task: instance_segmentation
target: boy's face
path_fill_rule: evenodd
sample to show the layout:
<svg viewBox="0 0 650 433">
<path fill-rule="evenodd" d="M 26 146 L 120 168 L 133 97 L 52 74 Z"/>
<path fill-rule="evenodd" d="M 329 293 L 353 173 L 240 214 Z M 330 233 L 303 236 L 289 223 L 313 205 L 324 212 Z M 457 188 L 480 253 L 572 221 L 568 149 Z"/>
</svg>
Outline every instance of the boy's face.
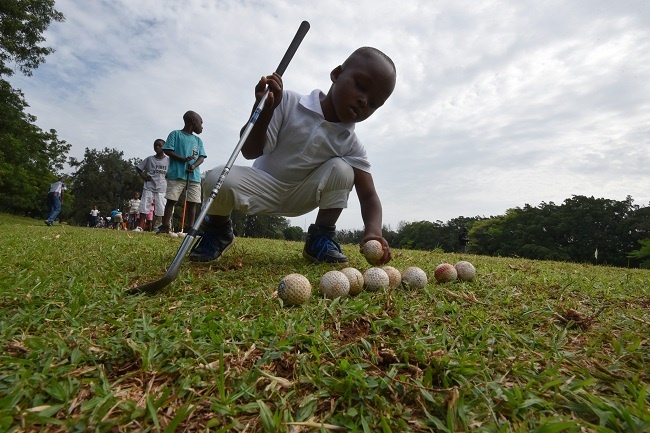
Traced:
<svg viewBox="0 0 650 433">
<path fill-rule="evenodd" d="M 198 134 L 196 135 L 201 134 L 201 133 L 203 129 L 203 122 L 201 117 L 197 114 L 195 114 L 192 119 L 192 132 Z"/>
<path fill-rule="evenodd" d="M 163 152 L 162 148 L 164 144 L 164 142 L 160 141 L 156 141 L 154 144 L 154 150 L 157 155 L 161 155 Z"/>
<path fill-rule="evenodd" d="M 366 120 L 380 107 L 384 104 L 393 91 L 395 83 L 395 75 L 393 69 L 386 60 L 378 56 L 358 56 L 350 59 L 342 66 L 338 66 L 331 73 L 331 79 L 333 83 L 330 92 L 333 113 L 324 113 L 327 120 L 348 123 L 357 123 Z"/>
</svg>

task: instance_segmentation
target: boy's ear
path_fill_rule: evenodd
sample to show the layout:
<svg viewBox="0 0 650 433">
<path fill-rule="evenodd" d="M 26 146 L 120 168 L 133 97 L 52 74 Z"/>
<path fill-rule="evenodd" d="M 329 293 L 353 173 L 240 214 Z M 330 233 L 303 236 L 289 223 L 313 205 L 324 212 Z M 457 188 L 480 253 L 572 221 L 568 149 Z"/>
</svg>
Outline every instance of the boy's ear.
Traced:
<svg viewBox="0 0 650 433">
<path fill-rule="evenodd" d="M 330 76 L 332 82 L 336 82 L 339 76 L 342 71 L 342 67 L 343 66 L 339 65 L 331 71 Z"/>
</svg>

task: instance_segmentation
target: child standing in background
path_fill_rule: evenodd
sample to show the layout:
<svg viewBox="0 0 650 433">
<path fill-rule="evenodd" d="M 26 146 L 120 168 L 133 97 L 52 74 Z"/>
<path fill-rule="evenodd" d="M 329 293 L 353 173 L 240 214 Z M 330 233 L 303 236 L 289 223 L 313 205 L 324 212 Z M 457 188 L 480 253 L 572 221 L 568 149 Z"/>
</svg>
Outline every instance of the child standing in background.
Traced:
<svg viewBox="0 0 650 433">
<path fill-rule="evenodd" d="M 144 181 L 143 192 L 138 211 L 140 215 L 140 225 L 144 230 L 146 221 L 152 221 L 148 218 L 151 208 L 155 205 L 152 227 L 156 227 L 161 224 L 165 208 L 165 196 L 167 185 L 167 179 L 166 179 L 169 163 L 169 158 L 162 150 L 165 141 L 161 139 L 156 139 L 153 144 L 155 154 L 146 158 L 135 168 L 139 175 Z"/>
<path fill-rule="evenodd" d="M 187 199 L 188 203 L 185 222 L 187 226 L 182 228 L 186 233 L 194 224 L 196 209 L 196 205 L 201 203 L 201 176 L 199 167 L 203 162 L 206 156 L 202 141 L 198 136 L 203 131 L 203 122 L 201 116 L 192 111 L 188 111 L 183 115 L 184 127 L 180 130 L 175 130 L 170 133 L 162 149 L 170 159 L 167 177 L 166 205 L 162 224 L 156 233 L 170 233 L 170 224 L 174 206 L 187 186 Z"/>
</svg>

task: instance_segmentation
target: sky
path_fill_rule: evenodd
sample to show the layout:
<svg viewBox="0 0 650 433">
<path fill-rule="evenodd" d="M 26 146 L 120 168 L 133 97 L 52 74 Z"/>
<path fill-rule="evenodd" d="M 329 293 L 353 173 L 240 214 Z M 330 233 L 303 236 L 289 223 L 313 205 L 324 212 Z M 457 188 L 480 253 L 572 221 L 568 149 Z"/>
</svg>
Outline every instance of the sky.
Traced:
<svg viewBox="0 0 650 433">
<path fill-rule="evenodd" d="M 575 194 L 624 201 L 630 195 L 638 206 L 650 204 L 650 2 L 644 0 L 461 1 L 457 0 L 268 0 L 103 0 L 59 0 L 54 7 L 66 16 L 66 22 L 52 24 L 45 34 L 46 44 L 56 50 L 29 78 L 17 73 L 8 80 L 22 90 L 40 129 L 56 129 L 59 137 L 73 145 L 69 155 L 82 160 L 86 148 L 123 150 L 125 158 L 144 158 L 153 153 L 153 141 L 183 127 L 182 114 L 191 109 L 204 118 L 202 138 L 208 157 L 201 170 L 227 163 L 254 103 L 254 87 L 260 77 L 274 71 L 303 19 L 312 26 L 283 77 L 284 87 L 305 94 L 316 88 L 328 91 L 331 71 L 359 46 L 375 46 L 391 57 L 397 68 L 397 85 L 391 97 L 372 117 L 356 126 L 357 135 L 368 151 L 374 182 L 383 205 L 383 223 L 395 231 L 403 223 L 419 221 L 448 221 L 457 217 L 486 217 L 506 214 L 507 209 L 553 202 L 558 205 Z M 359 205 L 354 190 L 336 228 L 363 229 Z M 304 229 L 316 218 L 314 212 L 290 221 Z M 251 165 L 240 155 L 235 164 Z"/>
</svg>

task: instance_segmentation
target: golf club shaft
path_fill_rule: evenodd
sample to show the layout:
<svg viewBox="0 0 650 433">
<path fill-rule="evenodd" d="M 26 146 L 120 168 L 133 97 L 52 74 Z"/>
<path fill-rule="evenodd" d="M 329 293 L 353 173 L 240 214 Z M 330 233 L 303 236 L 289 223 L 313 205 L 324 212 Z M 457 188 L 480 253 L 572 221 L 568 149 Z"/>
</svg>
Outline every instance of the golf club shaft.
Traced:
<svg viewBox="0 0 650 433">
<path fill-rule="evenodd" d="M 168 285 L 176 279 L 183 259 L 189 250 L 199 230 L 200 226 L 208 211 L 213 201 L 217 195 L 225 179 L 239 154 L 262 110 L 269 93 L 269 89 L 267 89 L 250 118 L 234 150 L 222 171 L 214 187 L 211 191 L 207 199 L 203 204 L 199 215 L 195 217 L 194 224 L 184 239 L 174 259 L 161 279 L 132 288 L 127 291 L 129 294 L 142 293 L 152 294 L 160 290 Z M 277 68 L 275 72 L 279 75 L 282 76 L 304 38 L 310 27 L 308 21 L 303 21 Z"/>
</svg>

